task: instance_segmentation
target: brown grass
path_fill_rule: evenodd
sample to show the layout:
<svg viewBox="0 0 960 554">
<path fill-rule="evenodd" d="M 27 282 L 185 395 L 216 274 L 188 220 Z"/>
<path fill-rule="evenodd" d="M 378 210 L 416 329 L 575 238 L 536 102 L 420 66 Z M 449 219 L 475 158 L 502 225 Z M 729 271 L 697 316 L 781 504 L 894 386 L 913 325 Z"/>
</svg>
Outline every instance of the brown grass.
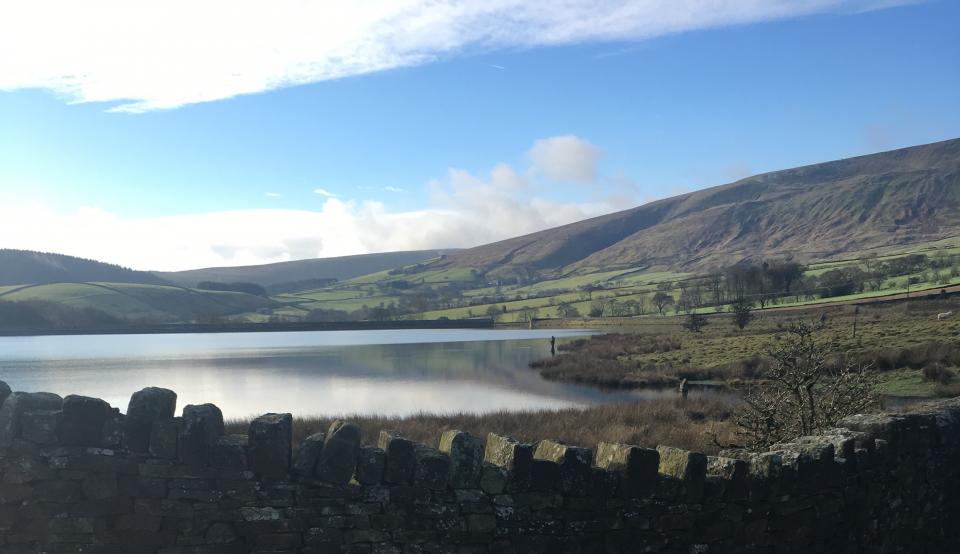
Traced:
<svg viewBox="0 0 960 554">
<path fill-rule="evenodd" d="M 580 409 L 551 410 L 442 415 L 422 414 L 396 418 L 376 416 L 348 416 L 340 418 L 357 424 L 362 428 L 363 442 L 374 445 L 381 430 L 393 430 L 410 439 L 435 447 L 444 431 L 457 428 L 484 438 L 490 432 L 513 437 L 524 442 L 533 443 L 543 439 L 557 439 L 569 444 L 593 448 L 599 442 L 616 442 L 651 447 L 666 445 L 713 454 L 718 450 L 711 437 L 715 434 L 723 445 L 734 442 L 735 426 L 732 419 L 736 405 L 728 401 L 708 399 L 674 399 L 603 405 Z M 334 418 L 295 418 L 294 423 L 294 445 L 312 433 L 325 432 Z M 249 422 L 241 420 L 227 421 L 227 433 L 245 434 Z"/>
</svg>

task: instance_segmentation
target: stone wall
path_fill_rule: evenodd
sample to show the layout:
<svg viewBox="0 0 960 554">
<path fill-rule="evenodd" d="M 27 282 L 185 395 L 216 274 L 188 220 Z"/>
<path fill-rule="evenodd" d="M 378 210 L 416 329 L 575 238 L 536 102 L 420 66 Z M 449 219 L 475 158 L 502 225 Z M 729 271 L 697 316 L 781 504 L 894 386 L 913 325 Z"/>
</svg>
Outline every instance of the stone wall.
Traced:
<svg viewBox="0 0 960 554">
<path fill-rule="evenodd" d="M 0 552 L 100 553 L 373 552 L 949 552 L 959 551 L 960 398 L 904 415 L 855 416 L 827 436 L 802 438 L 763 453 L 742 452 L 735 457 L 712 457 L 668 447 L 651 449 L 603 443 L 592 450 L 545 440 L 531 446 L 493 434 L 483 439 L 456 431 L 444 433 L 435 447 L 413 443 L 391 432 L 381 432 L 377 447 L 363 446 L 358 426 L 336 421 L 327 432 L 306 438 L 292 454 L 290 414 L 266 414 L 251 423 L 248 435 L 225 435 L 221 411 L 214 405 L 188 406 L 175 418 L 176 394 L 152 387 L 134 394 L 124 415 L 100 399 L 14 391 L 0 383 Z"/>
</svg>

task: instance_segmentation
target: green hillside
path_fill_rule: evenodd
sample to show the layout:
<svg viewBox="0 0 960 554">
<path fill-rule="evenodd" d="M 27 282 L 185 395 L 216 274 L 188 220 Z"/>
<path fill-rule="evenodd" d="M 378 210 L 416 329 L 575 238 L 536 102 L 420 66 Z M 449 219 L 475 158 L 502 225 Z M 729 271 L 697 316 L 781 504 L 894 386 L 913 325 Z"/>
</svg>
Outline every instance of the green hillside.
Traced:
<svg viewBox="0 0 960 554">
<path fill-rule="evenodd" d="M 137 271 L 112 264 L 60 254 L 20 250 L 0 249 L 0 285 L 44 284 L 66 282 L 100 282 L 160 284 L 170 284 L 166 281 L 148 272 Z"/>
<path fill-rule="evenodd" d="M 39 301 L 56 303 L 75 308 L 91 308 L 121 319 L 147 321 L 160 323 L 173 322 L 189 322 L 258 311 L 276 306 L 272 300 L 247 294 L 228 292 L 202 291 L 172 286 L 122 283 L 91 282 L 87 283 L 59 283 L 0 288 L 0 301 L 19 302 Z"/>
</svg>

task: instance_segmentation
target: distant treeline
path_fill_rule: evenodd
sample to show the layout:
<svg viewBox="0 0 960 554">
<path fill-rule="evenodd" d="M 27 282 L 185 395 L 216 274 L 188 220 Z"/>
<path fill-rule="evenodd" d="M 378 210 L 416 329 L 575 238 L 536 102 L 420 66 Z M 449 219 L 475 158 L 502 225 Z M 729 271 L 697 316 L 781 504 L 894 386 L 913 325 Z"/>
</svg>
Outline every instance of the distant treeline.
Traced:
<svg viewBox="0 0 960 554">
<path fill-rule="evenodd" d="M 91 328 L 107 328 L 120 327 L 129 323 L 125 320 L 119 319 L 103 311 L 92 308 L 77 308 L 53 302 L 43 301 L 0 301 L 0 331 L 5 332 L 28 331 L 32 330 L 41 331 L 73 331 Z"/>
<path fill-rule="evenodd" d="M 249 294 L 264 297 L 268 296 L 267 291 L 264 287 L 256 283 L 244 282 L 235 282 L 229 283 L 210 281 L 203 281 L 197 284 L 197 288 L 201 290 L 228 292 L 236 292 Z"/>
<path fill-rule="evenodd" d="M 196 288 L 203 290 L 229 292 L 237 292 L 266 297 L 273 294 L 291 293 L 322 288 L 335 284 L 338 279 L 330 278 L 311 278 L 300 280 L 275 284 L 265 287 L 259 284 L 251 282 L 231 282 L 205 281 L 198 283 Z"/>
<path fill-rule="evenodd" d="M 747 303 L 761 308 L 787 301 L 801 302 L 911 286 L 920 283 L 946 285 L 960 278 L 960 256 L 942 253 L 933 256 L 914 254 L 882 260 L 875 256 L 865 258 L 858 264 L 847 264 L 813 273 L 806 267 L 791 260 L 747 261 L 694 278 L 658 283 L 656 292 L 649 297 L 641 296 L 622 302 L 610 297 L 592 302 L 589 315 L 593 317 L 642 315 L 652 310 L 662 314 L 671 306 L 676 313 L 686 313 L 699 308 L 714 307 L 720 310 L 735 303 Z M 585 300 L 609 287 L 594 285 L 581 287 Z M 560 313 L 561 317 L 575 317 L 580 313 Z M 569 309 L 563 302 L 558 308 L 562 312 Z M 619 284 L 615 282 L 609 288 L 616 291 Z"/>
<path fill-rule="evenodd" d="M 744 299 L 764 307 L 768 304 L 776 304 L 785 299 L 796 301 L 835 297 L 893 288 L 900 284 L 905 286 L 922 283 L 947 284 L 960 276 L 960 256 L 942 253 L 932 257 L 922 254 L 914 254 L 883 260 L 873 256 L 864 259 L 861 264 L 849 264 L 814 274 L 796 262 L 779 260 L 741 263 L 724 270 L 712 272 L 705 277 L 681 281 L 661 287 L 669 290 L 678 289 L 677 307 L 682 310 L 706 306 L 720 306 Z M 906 276 L 903 283 L 892 281 Z"/>
</svg>

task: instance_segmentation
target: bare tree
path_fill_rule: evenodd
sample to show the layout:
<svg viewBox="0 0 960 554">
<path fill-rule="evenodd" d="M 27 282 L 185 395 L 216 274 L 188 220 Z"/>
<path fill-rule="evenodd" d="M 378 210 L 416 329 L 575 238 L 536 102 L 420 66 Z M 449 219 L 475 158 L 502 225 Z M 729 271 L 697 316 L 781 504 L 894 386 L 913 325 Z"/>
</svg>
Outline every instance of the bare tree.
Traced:
<svg viewBox="0 0 960 554">
<path fill-rule="evenodd" d="M 569 303 L 561 302 L 557 307 L 557 312 L 561 319 L 565 319 L 575 317 L 580 317 L 580 314 L 577 308 Z"/>
<path fill-rule="evenodd" d="M 593 301 L 590 305 L 589 314 L 590 317 L 604 317 L 607 311 L 608 306 L 606 302 L 602 300 Z"/>
<path fill-rule="evenodd" d="M 738 418 L 738 433 L 749 447 L 764 447 L 801 436 L 818 434 L 837 425 L 841 418 L 868 410 L 876 404 L 875 377 L 861 365 L 845 361 L 838 362 L 834 367 L 826 363 L 826 353 L 813 339 L 813 326 L 799 323 L 789 329 L 781 347 L 768 353 L 773 362 L 765 377 L 765 383 L 749 389 L 745 396 L 746 409 Z"/>
<path fill-rule="evenodd" d="M 661 316 L 664 315 L 664 311 L 666 307 L 674 302 L 673 297 L 665 292 L 659 291 L 653 296 L 652 301 Z"/>
</svg>

